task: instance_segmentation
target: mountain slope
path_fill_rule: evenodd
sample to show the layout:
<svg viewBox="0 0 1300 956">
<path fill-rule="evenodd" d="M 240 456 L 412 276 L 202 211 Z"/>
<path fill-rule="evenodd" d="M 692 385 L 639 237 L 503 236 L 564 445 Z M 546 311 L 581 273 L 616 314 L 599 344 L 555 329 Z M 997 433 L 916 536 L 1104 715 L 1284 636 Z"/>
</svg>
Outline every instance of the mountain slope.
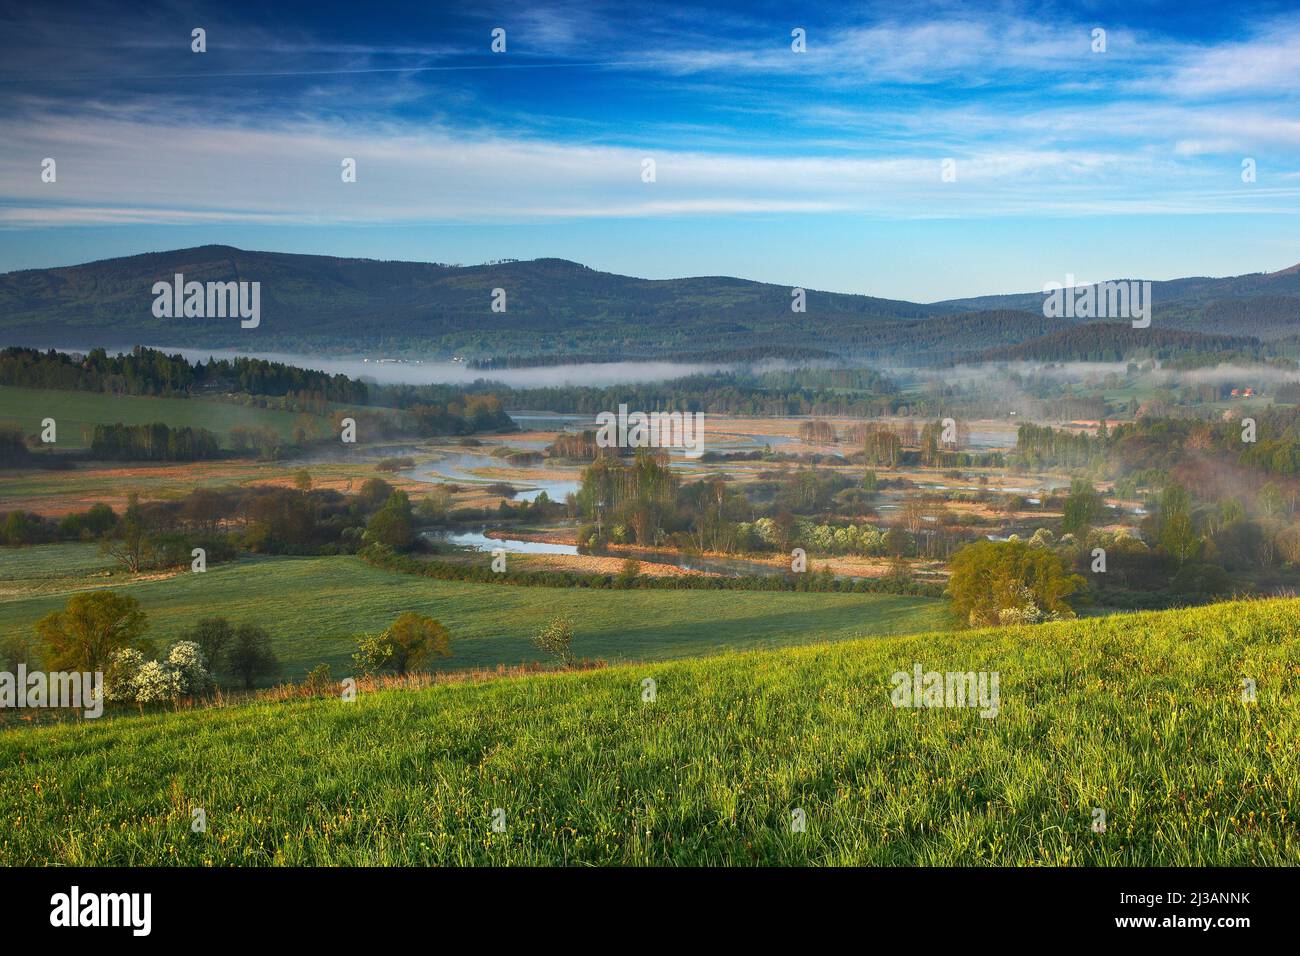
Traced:
<svg viewBox="0 0 1300 956">
<path fill-rule="evenodd" d="M 895 637 L 593 671 L 362 693 L 355 702 L 326 698 L 127 716 L 0 732 L 0 865 L 769 864 L 876 865 L 1287 865 L 1300 857 L 1295 809 L 1300 803 L 1300 699 L 1294 634 L 1300 629 L 1300 601 L 1277 599 L 1005 629 Z M 892 674 L 998 672 L 998 714 L 983 719 L 977 707 L 897 708 L 891 703 Z M 189 838 L 190 807 L 204 806 L 211 829 L 205 839 Z M 1093 833 L 1094 807 L 1106 811 L 1107 831 Z M 1242 700 L 1242 677 L 1255 681 L 1256 702 Z M 504 811 L 505 832 L 491 832 L 493 808 Z M 803 810 L 807 832 L 791 832 L 794 809 Z M 654 680 L 655 700 L 644 701 L 645 679 Z"/>
<path fill-rule="evenodd" d="M 472 353 L 538 352 L 546 345 L 565 351 L 728 348 L 786 343 L 824 346 L 826 333 L 846 334 L 884 319 L 915 319 L 937 312 L 927 305 L 809 290 L 806 313 L 792 313 L 790 288 L 726 277 L 648 280 L 603 273 L 559 258 L 465 267 L 245 251 L 223 246 L 208 246 L 0 276 L 0 333 L 13 344 L 62 345 L 157 343 L 255 348 L 347 347 L 373 350 L 411 344 Z M 258 329 L 242 330 L 236 320 L 158 318 L 151 314 L 153 282 L 170 280 L 178 272 L 188 281 L 260 280 L 262 323 Z M 505 289 L 506 312 L 492 312 L 493 289 Z"/>
<path fill-rule="evenodd" d="M 940 362 L 995 346 L 1011 345 L 1059 330 L 1062 321 L 1043 319 L 1041 293 L 989 296 L 929 304 L 808 290 L 805 313 L 792 312 L 790 287 L 719 276 L 650 280 L 601 272 L 567 260 L 545 259 L 462 266 L 250 251 L 214 245 L 0 275 L 0 344 L 71 347 L 148 345 L 225 347 L 255 350 L 460 354 L 473 359 L 514 355 L 558 359 L 578 353 L 605 359 L 694 352 L 713 355 L 742 350 L 824 349 L 847 357 L 884 357 L 911 362 Z M 1155 323 L 1161 327 L 1276 338 L 1300 333 L 1300 266 L 1283 272 L 1219 279 L 1193 278 L 1154 283 Z M 262 322 L 257 329 L 241 329 L 236 319 L 154 318 L 152 286 L 179 273 L 189 281 L 260 281 Z M 492 312 L 494 289 L 504 289 L 506 312 Z"/>
<path fill-rule="evenodd" d="M 1253 336 L 1262 339 L 1280 338 L 1300 332 L 1300 264 L 1280 271 L 1221 278 L 1194 277 L 1152 282 L 1153 325 L 1212 333 Z M 948 300 L 934 304 L 938 307 L 956 312 L 995 309 L 1027 310 L 1042 313 L 1044 295 L 1042 291 Z"/>
<path fill-rule="evenodd" d="M 1213 335 L 1158 327 L 1135 329 L 1126 323 L 1092 322 L 1086 324 L 1074 325 L 1041 337 L 985 350 L 966 360 L 976 362 L 1051 361 L 1117 362 L 1132 357 L 1167 359 L 1192 353 L 1214 353 L 1257 349 L 1260 345 L 1259 339 L 1242 336 Z"/>
</svg>

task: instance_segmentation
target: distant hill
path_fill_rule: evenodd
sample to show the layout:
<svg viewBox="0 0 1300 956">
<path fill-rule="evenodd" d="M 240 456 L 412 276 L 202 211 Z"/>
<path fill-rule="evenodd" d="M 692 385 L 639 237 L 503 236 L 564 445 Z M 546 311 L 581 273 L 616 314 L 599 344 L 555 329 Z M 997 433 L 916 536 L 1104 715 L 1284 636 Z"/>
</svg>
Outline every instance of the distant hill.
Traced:
<svg viewBox="0 0 1300 956">
<path fill-rule="evenodd" d="M 415 348 L 480 355 L 588 352 L 609 355 L 802 345 L 822 348 L 859 338 L 860 331 L 883 320 L 916 319 L 942 311 L 922 304 L 808 290 L 806 313 L 791 312 L 791 288 L 726 277 L 648 280 L 600 272 L 563 259 L 537 259 L 466 267 L 246 251 L 224 246 L 209 246 L 0 275 L 0 335 L 11 345 L 157 344 L 266 349 L 337 348 L 395 352 Z M 244 331 L 236 320 L 154 318 L 152 284 L 178 273 L 199 281 L 261 281 L 261 326 Z M 493 289 L 505 289 L 506 312 L 492 312 Z"/>
<path fill-rule="evenodd" d="M 651 280 L 602 272 L 560 258 L 466 266 L 251 251 L 213 245 L 0 275 L 0 344 L 68 347 L 154 345 L 288 351 L 437 355 L 546 364 L 576 354 L 590 360 L 696 355 L 762 354 L 806 359 L 815 354 L 930 364 L 1052 334 L 1071 322 L 1042 317 L 1042 293 L 960 299 L 930 304 L 808 290 L 805 313 L 792 312 L 790 287 L 720 276 Z M 1155 326 L 1279 339 L 1300 332 L 1300 266 L 1281 272 L 1223 279 L 1193 278 L 1154 283 Z M 256 281 L 261 283 L 261 325 L 242 330 L 237 319 L 154 317 L 152 285 L 181 273 L 187 281 Z M 494 289 L 505 289 L 506 312 L 491 311 Z"/>
<path fill-rule="evenodd" d="M 850 345 L 851 352 L 866 358 L 905 365 L 943 364 L 968 358 L 974 353 L 994 345 L 1007 345 L 1038 338 L 1071 327 L 1067 320 L 1046 318 L 1042 314 L 1019 310 L 990 310 L 978 312 L 931 316 L 924 319 L 882 323 L 868 330 Z"/>
<path fill-rule="evenodd" d="M 1261 339 L 1282 338 L 1300 332 L 1300 264 L 1274 273 L 1258 273 L 1226 278 L 1194 277 L 1152 282 L 1153 327 L 1173 327 L 1218 334 L 1246 335 Z M 996 309 L 1010 309 L 1042 312 L 1044 293 L 1034 292 L 947 300 L 934 305 L 957 312 Z"/>
</svg>

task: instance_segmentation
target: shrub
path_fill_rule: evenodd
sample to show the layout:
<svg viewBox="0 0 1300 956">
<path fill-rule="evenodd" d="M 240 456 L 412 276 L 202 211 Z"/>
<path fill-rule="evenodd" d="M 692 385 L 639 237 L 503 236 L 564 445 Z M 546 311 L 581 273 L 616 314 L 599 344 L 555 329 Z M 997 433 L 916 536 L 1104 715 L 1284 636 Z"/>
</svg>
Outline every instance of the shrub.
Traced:
<svg viewBox="0 0 1300 956">
<path fill-rule="evenodd" d="M 330 665 L 323 663 L 311 669 L 302 685 L 309 693 L 318 696 L 325 696 L 331 693 L 335 685 L 331 672 Z"/>
<path fill-rule="evenodd" d="M 533 639 L 533 644 L 542 650 L 554 655 L 563 666 L 570 666 L 575 660 L 571 647 L 573 638 L 573 625 L 571 619 L 562 616 L 554 619 L 537 632 Z"/>
<path fill-rule="evenodd" d="M 385 669 L 391 669 L 400 677 L 422 665 L 433 655 L 447 657 L 451 655 L 449 632 L 439 621 L 413 612 L 404 612 L 380 635 L 363 635 L 358 641 L 358 652 L 352 656 L 359 670 L 369 675 Z"/>
<path fill-rule="evenodd" d="M 146 659 L 140 651 L 134 648 L 124 648 L 114 652 L 104 673 L 104 687 L 106 699 L 110 701 L 127 702 L 134 701 L 136 694 L 135 681 L 140 671 L 146 663 Z"/>
<path fill-rule="evenodd" d="M 212 687 L 213 681 L 200 646 L 192 641 L 180 641 L 170 648 L 165 665 L 178 674 L 178 681 L 181 695 L 192 696 L 204 693 Z"/>
<path fill-rule="evenodd" d="M 192 628 L 182 634 L 182 641 L 197 643 L 207 666 L 213 673 L 221 669 L 223 659 L 234 638 L 234 628 L 228 620 L 222 617 L 203 618 Z"/>
<path fill-rule="evenodd" d="M 626 588 L 634 586 L 638 578 L 640 571 L 640 564 L 636 559 L 628 558 L 623 563 L 619 572 L 615 578 L 615 586 Z"/>
<path fill-rule="evenodd" d="M 952 558 L 949 591 L 957 615 L 972 626 L 987 626 L 1002 623 L 1001 611 L 1013 609 L 1007 620 L 1031 615 L 1030 606 L 1043 615 L 1074 616 L 1064 599 L 1084 584 L 1080 575 L 1068 573 L 1063 557 L 1046 548 L 1033 548 L 1021 541 L 994 542 L 982 541 L 965 546 Z"/>
<path fill-rule="evenodd" d="M 435 619 L 412 612 L 405 612 L 399 616 L 385 632 L 392 648 L 391 665 L 399 676 L 403 676 L 410 670 L 418 668 L 434 655 L 445 657 L 451 656 L 449 631 Z"/>
<path fill-rule="evenodd" d="M 373 514 L 368 523 L 364 537 L 366 541 L 378 543 L 400 550 L 404 550 L 410 547 L 415 539 L 412 528 L 413 518 L 409 497 L 403 492 L 399 490 L 392 493 L 381 508 Z"/>
<path fill-rule="evenodd" d="M 181 678 L 178 672 L 159 661 L 151 660 L 144 663 L 140 668 L 131 684 L 134 701 L 141 705 L 174 700 L 182 694 Z"/>
<path fill-rule="evenodd" d="M 364 634 L 357 638 L 358 649 L 352 656 L 356 670 L 362 675 L 371 675 L 379 673 L 387 667 L 393 656 L 392 644 L 386 633 Z"/>
</svg>

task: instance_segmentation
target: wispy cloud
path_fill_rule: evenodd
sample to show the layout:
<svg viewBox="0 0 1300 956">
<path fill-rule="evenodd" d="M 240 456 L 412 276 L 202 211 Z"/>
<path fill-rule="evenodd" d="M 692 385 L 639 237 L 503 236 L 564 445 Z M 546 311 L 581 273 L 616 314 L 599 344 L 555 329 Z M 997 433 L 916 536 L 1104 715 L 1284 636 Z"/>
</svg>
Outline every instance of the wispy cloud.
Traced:
<svg viewBox="0 0 1300 956">
<path fill-rule="evenodd" d="M 0 225 L 6 231 L 100 225 L 553 223 L 557 221 L 856 217 L 866 220 L 1034 218 L 1057 216 L 1293 215 L 1300 206 L 1300 24 L 1224 11 L 1207 24 L 1169 29 L 1145 10 L 1100 2 L 1081 9 L 1008 0 L 978 6 L 941 0 L 907 8 L 810 3 L 790 12 L 757 7 L 642 7 L 595 0 L 557 0 L 521 7 L 504 1 L 454 10 L 413 5 L 296 17 L 262 4 L 234 0 L 219 11 L 197 11 L 179 2 L 127 14 L 105 4 L 59 15 L 38 6 L 0 11 Z M 209 53 L 190 53 L 189 30 L 200 23 L 209 31 Z M 493 56 L 488 46 L 495 25 L 507 29 L 509 53 Z M 358 161 L 358 183 L 342 184 L 338 165 L 345 156 Z M 58 183 L 40 181 L 40 159 L 58 160 Z M 807 30 L 807 53 L 792 52 L 790 30 Z M 1240 162 L 1257 160 L 1258 182 L 1241 182 Z M 656 182 L 641 181 L 644 158 L 656 160 Z M 1106 30 L 1105 53 L 1092 50 L 1092 30 Z M 956 182 L 941 179 L 944 159 L 956 160 Z"/>
<path fill-rule="evenodd" d="M 1083 214 L 1214 208 L 1259 212 L 1263 195 L 1226 189 L 1236 170 L 1223 169 L 1218 181 L 1185 173 L 1183 187 L 1167 188 L 1178 167 L 1132 151 L 988 147 L 969 150 L 955 157 L 956 182 L 944 182 L 941 155 L 915 152 L 876 156 L 771 156 L 581 145 L 486 135 L 391 121 L 375 124 L 305 122 L 247 125 L 165 125 L 136 118 L 80 116 L 58 124 L 0 121 L 0 137 L 27 143 L 29 162 L 0 167 L 0 223 L 34 225 L 146 221 L 152 212 L 158 222 L 275 222 L 529 221 L 556 218 L 689 216 L 714 214 L 852 212 L 883 218 L 1001 215 L 1032 209 Z M 48 155 L 58 162 L 58 182 L 41 182 L 38 160 Z M 1262 208 L 1295 201 L 1294 189 L 1270 189 Z M 358 182 L 344 183 L 340 174 L 344 157 L 357 160 Z M 643 181 L 643 161 L 655 162 L 654 182 Z"/>
</svg>

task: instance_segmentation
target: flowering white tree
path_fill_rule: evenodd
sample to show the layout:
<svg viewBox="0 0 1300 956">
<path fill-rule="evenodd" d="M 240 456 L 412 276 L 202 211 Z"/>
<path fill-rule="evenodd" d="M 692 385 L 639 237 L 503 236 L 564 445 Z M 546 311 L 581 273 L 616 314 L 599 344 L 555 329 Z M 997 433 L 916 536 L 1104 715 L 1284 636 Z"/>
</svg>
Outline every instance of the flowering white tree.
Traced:
<svg viewBox="0 0 1300 956">
<path fill-rule="evenodd" d="M 110 701 L 131 702 L 135 701 L 135 679 L 146 662 L 144 655 L 139 650 L 132 648 L 124 648 L 112 653 L 104 678 L 104 687 L 106 699 Z"/>
<path fill-rule="evenodd" d="M 177 673 L 181 694 L 191 696 L 206 692 L 213 685 L 213 679 L 207 668 L 203 653 L 199 645 L 192 641 L 181 641 L 171 647 L 165 664 Z"/>
<path fill-rule="evenodd" d="M 193 641 L 180 641 L 171 648 L 165 661 L 147 660 L 141 652 L 133 648 L 122 649 L 113 654 L 104 678 L 107 700 L 142 704 L 169 701 L 206 692 L 213 684 L 213 678 L 208 670 L 200 647 Z"/>
<path fill-rule="evenodd" d="M 173 700 L 182 695 L 180 673 L 163 663 L 155 660 L 146 662 L 140 669 L 133 683 L 135 701 L 140 705 Z"/>
</svg>

